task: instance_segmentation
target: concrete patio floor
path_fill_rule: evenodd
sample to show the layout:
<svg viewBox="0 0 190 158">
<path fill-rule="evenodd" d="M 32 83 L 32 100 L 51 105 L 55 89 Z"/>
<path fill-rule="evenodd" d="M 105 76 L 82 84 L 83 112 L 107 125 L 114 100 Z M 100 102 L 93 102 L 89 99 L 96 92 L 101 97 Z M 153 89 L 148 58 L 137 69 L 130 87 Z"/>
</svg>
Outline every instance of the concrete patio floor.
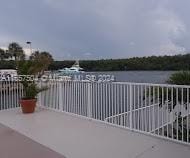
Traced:
<svg viewBox="0 0 190 158">
<path fill-rule="evenodd" d="M 1 124 L 0 125 L 0 157 L 3 158 L 43 158 L 41 157 L 48 158 L 65 158 L 65 157 L 48 148 L 44 146 L 17 132 Z"/>
<path fill-rule="evenodd" d="M 99 122 L 59 112 L 57 112 L 45 109 L 39 109 L 33 114 L 29 114 L 25 115 L 21 113 L 20 109 L 11 109 L 13 110 L 0 111 L 0 123 L 14 130 L 43 145 L 68 158 L 180 158 L 189 158 L 190 152 L 190 146 L 186 146 L 154 137 L 148 136 L 127 130 L 115 127 Z M 11 146 L 10 151 L 14 150 L 14 146 Z M 7 138 L 3 138 L 5 143 Z M 10 137 L 6 141 L 9 141 Z M 14 141 L 16 142 L 20 140 Z"/>
</svg>

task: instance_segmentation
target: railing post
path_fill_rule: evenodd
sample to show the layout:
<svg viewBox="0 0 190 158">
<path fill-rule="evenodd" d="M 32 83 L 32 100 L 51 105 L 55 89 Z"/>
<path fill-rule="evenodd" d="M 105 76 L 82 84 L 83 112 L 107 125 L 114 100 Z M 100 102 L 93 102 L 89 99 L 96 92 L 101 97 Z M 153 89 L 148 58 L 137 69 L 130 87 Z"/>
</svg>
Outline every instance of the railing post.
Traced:
<svg viewBox="0 0 190 158">
<path fill-rule="evenodd" d="M 62 93 L 63 93 L 62 89 L 63 91 L 62 86 L 62 82 L 60 81 L 56 81 L 58 82 L 59 94 L 58 92 L 59 100 L 59 110 L 62 111 L 63 111 L 63 100 Z"/>
<path fill-rule="evenodd" d="M 38 94 L 38 101 L 37 99 L 38 103 L 37 102 L 38 106 L 42 106 L 42 93 L 41 95 L 42 92 Z M 41 89 L 42 85 L 42 81 L 41 81 L 37 83 Z M 20 87 L 19 88 L 20 90 Z"/>
<path fill-rule="evenodd" d="M 129 96 L 130 110 L 130 119 L 129 117 L 130 121 L 130 128 L 132 131 L 133 126 L 132 125 L 132 106 L 133 102 L 132 98 L 133 100 L 132 88 L 132 84 L 130 84 L 129 87 Z"/>
<path fill-rule="evenodd" d="M 87 86 L 88 84 L 87 89 L 87 94 L 88 92 L 87 97 L 87 117 L 92 118 L 92 101 L 91 98 L 92 100 L 91 95 L 91 91 L 92 87 L 90 86 L 92 86 L 90 81 L 89 83 L 88 81 Z"/>
</svg>

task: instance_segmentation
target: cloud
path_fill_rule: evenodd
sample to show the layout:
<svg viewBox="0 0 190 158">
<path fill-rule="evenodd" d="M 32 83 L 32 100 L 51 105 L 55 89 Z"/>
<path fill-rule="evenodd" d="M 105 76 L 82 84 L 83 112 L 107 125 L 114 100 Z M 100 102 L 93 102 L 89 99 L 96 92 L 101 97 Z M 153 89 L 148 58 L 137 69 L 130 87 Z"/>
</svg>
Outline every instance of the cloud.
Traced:
<svg viewBox="0 0 190 158">
<path fill-rule="evenodd" d="M 2 2 L 2 6 L 4 6 L 0 11 L 0 27 L 0 45 L 4 46 L 10 41 L 18 41 L 25 47 L 25 42 L 28 40 L 32 41 L 32 47 L 52 52 L 55 58 L 59 59 L 70 58 L 80 59 L 86 57 L 84 52 L 93 52 L 93 54 L 88 56 L 88 58 L 116 58 L 151 55 L 162 54 L 170 54 L 183 53 L 190 50 L 190 36 L 189 32 L 190 24 L 188 14 L 190 2 L 185 0 L 177 1 L 179 0 L 140 0 L 96 0 L 92 1 L 86 0 L 35 0 L 31 1 L 19 0 L 7 0 Z"/>
<path fill-rule="evenodd" d="M 160 55 L 165 55 L 163 54 L 168 55 L 172 55 L 181 53 L 185 53 L 186 51 L 187 50 L 183 47 L 178 46 L 171 42 L 172 43 L 164 44 L 166 45 L 161 45 L 159 49 L 158 49 L 160 53 Z"/>
<path fill-rule="evenodd" d="M 167 10 L 163 8 L 158 8 L 151 14 L 155 16 L 153 24 L 154 24 L 157 31 L 161 33 L 160 36 L 159 43 L 158 47 L 154 47 L 158 49 L 156 50 L 155 48 L 155 51 L 159 52 L 161 55 L 166 54 L 174 54 L 185 53 L 186 49 L 186 48 L 176 43 L 176 40 L 181 38 L 182 37 L 186 34 L 186 27 L 185 25 L 175 13 L 169 10 Z"/>
<path fill-rule="evenodd" d="M 5 52 L 7 49 L 7 47 L 2 47 L 4 46 L 0 47 L 1 50 L 2 48 Z"/>
<path fill-rule="evenodd" d="M 131 46 L 134 46 L 135 44 L 135 42 L 129 42 L 130 47 Z"/>
<path fill-rule="evenodd" d="M 93 54 L 91 53 L 84 53 L 84 56 L 91 56 Z"/>
</svg>

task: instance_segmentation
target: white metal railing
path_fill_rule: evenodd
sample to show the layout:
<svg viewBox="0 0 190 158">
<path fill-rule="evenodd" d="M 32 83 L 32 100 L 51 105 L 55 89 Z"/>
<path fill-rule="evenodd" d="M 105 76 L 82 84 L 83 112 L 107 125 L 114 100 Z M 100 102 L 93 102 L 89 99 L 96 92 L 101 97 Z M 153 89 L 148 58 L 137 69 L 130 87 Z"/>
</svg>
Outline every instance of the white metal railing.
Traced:
<svg viewBox="0 0 190 158">
<path fill-rule="evenodd" d="M 5 109 L 15 108 L 20 106 L 19 104 L 19 100 L 23 95 L 23 90 L 22 86 L 19 82 L 15 81 L 0 81 L 0 110 L 7 110 Z"/>
<path fill-rule="evenodd" d="M 38 86 L 48 86 L 48 90 L 39 94 L 38 99 L 38 104 L 42 106 L 57 110 L 71 113 L 106 122 L 110 124 L 153 135 L 188 144 L 190 143 L 190 111 L 189 102 L 190 96 L 189 94 L 190 86 L 169 85 L 159 84 L 138 83 L 116 82 L 111 83 L 95 82 L 69 81 L 51 81 L 47 82 L 40 82 Z M 0 110 L 18 107 L 19 105 L 18 99 L 23 95 L 22 86 L 17 82 L 0 82 Z"/>
<path fill-rule="evenodd" d="M 186 143 L 190 143 L 190 127 L 189 92 L 190 86 L 169 85 L 159 84 L 138 83 L 114 82 L 112 83 L 72 81 L 59 82 L 52 81 L 52 82 L 44 83 L 49 87 L 48 91 L 41 93 L 39 97 L 39 104 L 51 108 L 87 117 L 98 120 L 104 121 L 111 124 L 142 132 L 180 142 Z"/>
</svg>

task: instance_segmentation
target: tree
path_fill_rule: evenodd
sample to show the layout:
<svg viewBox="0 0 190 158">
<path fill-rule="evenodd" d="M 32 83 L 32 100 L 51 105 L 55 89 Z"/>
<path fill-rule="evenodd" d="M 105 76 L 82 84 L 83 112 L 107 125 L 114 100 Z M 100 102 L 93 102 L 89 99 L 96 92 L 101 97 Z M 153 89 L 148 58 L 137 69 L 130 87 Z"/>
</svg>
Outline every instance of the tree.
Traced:
<svg viewBox="0 0 190 158">
<path fill-rule="evenodd" d="M 53 60 L 53 57 L 52 56 L 49 52 L 43 51 L 44 52 L 34 51 L 36 52 L 32 53 L 31 57 L 30 55 L 30 60 L 33 60 L 37 58 L 37 59 L 41 58 L 45 58 L 46 59 L 50 62 L 54 61 Z"/>
<path fill-rule="evenodd" d="M 0 57 L 1 61 L 5 59 L 5 51 L 4 50 L 0 48 Z"/>
<path fill-rule="evenodd" d="M 0 48 L 0 60 L 2 61 L 9 58 L 10 56 L 10 55 L 7 50 L 4 50 Z"/>
<path fill-rule="evenodd" d="M 8 52 L 9 52 L 11 57 L 15 57 L 13 58 L 17 61 L 18 60 L 20 60 L 25 58 L 25 56 L 24 52 L 22 48 L 18 43 L 14 42 L 13 42 L 9 44 L 8 48 Z"/>
<path fill-rule="evenodd" d="M 53 62 L 53 58 L 51 54 L 48 52 L 44 52 L 34 51 L 36 52 L 32 53 L 30 57 L 28 58 L 35 63 L 35 66 L 33 68 L 39 72 L 40 69 L 41 71 L 42 75 L 44 71 L 48 69 L 49 65 Z"/>
</svg>

